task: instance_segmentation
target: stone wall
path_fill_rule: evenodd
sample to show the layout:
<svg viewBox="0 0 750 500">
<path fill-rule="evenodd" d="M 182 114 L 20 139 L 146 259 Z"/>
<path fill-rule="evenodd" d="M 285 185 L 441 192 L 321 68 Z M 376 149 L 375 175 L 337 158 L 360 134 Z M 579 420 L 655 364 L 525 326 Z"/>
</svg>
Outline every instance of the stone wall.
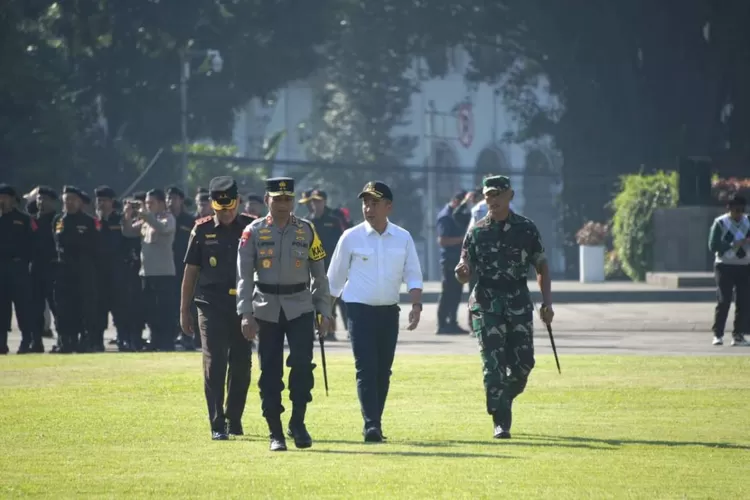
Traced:
<svg viewBox="0 0 750 500">
<path fill-rule="evenodd" d="M 654 239 L 653 272 L 693 272 L 712 271 L 714 256 L 708 251 L 708 235 L 714 219 L 726 210 L 721 207 L 686 206 L 682 207 L 657 210 L 654 215 Z"/>
</svg>

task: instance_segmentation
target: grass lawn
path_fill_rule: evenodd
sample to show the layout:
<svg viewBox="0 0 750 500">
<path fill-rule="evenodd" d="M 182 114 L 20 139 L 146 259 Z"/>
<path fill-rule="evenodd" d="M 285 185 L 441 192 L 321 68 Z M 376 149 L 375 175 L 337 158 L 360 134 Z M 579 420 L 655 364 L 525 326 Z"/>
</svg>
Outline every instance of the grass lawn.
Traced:
<svg viewBox="0 0 750 500">
<path fill-rule="evenodd" d="M 315 442 L 310 450 L 295 450 L 280 454 L 267 451 L 267 429 L 260 415 L 256 367 L 244 422 L 246 436 L 226 442 L 211 442 L 203 394 L 200 355 L 193 353 L 129 355 L 11 356 L 0 358 L 0 496 L 95 497 L 354 498 L 649 498 L 747 498 L 750 493 L 750 390 L 750 357 L 664 357 L 565 356 L 562 361 L 563 375 L 557 375 L 552 357 L 541 355 L 526 392 L 517 400 L 512 441 L 493 441 L 491 419 L 484 412 L 479 356 L 397 356 L 391 393 L 384 420 L 385 444 L 363 444 L 351 356 L 329 355 L 330 398 L 324 394 L 320 368 L 307 424 Z"/>
</svg>

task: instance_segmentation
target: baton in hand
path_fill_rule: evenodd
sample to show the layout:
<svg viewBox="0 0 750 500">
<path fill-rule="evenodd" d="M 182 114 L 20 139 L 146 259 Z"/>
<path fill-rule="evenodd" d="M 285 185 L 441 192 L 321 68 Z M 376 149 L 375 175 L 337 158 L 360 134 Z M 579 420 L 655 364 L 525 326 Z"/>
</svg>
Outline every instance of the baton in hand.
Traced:
<svg viewBox="0 0 750 500">
<path fill-rule="evenodd" d="M 556 363 L 559 375 L 561 372 L 559 360 L 554 339 L 552 331 L 551 324 L 545 322 L 546 327 L 548 332 Z M 544 306 L 542 306 L 543 310 Z"/>
<path fill-rule="evenodd" d="M 328 384 L 327 369 L 326 359 L 325 354 L 323 332 L 320 330 L 322 322 L 322 314 L 317 314 L 316 319 L 316 326 L 318 330 L 318 336 L 321 354 L 324 382 L 326 396 L 328 396 L 329 390 Z"/>
</svg>

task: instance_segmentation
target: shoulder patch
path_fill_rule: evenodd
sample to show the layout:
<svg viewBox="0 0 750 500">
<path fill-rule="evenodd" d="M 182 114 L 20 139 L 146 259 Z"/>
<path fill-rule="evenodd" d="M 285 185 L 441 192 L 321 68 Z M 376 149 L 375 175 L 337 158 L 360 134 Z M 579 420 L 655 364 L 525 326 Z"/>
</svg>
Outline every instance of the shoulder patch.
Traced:
<svg viewBox="0 0 750 500">
<path fill-rule="evenodd" d="M 322 242 L 319 237 L 314 224 L 309 220 L 300 218 L 299 220 L 308 226 L 312 232 L 312 241 L 309 247 L 308 256 L 310 260 L 315 261 L 319 261 L 324 259 L 327 255 L 323 247 Z"/>
<path fill-rule="evenodd" d="M 196 226 L 199 225 L 204 224 L 213 219 L 213 216 L 205 216 L 205 217 L 198 219 L 195 222 Z"/>
</svg>

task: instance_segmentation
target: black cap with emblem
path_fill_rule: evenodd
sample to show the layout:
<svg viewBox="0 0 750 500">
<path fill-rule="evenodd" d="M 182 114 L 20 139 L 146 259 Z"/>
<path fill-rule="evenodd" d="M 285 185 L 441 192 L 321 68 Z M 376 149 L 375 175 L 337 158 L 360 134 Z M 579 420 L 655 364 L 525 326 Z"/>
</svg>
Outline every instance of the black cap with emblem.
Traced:
<svg viewBox="0 0 750 500">
<path fill-rule="evenodd" d="M 378 199 L 385 199 L 393 202 L 393 195 L 391 190 L 388 185 L 381 181 L 373 181 L 366 184 L 361 192 L 358 196 L 358 198 L 362 198 L 367 195 L 371 196 Z"/>
<path fill-rule="evenodd" d="M 266 179 L 266 192 L 270 197 L 281 196 L 288 196 L 292 197 L 295 196 L 294 189 L 294 179 L 287 177 L 278 177 Z"/>
<path fill-rule="evenodd" d="M 229 176 L 214 177 L 210 182 L 209 187 L 212 208 L 215 210 L 231 210 L 236 208 L 238 204 L 238 187 L 234 179 Z"/>
</svg>

